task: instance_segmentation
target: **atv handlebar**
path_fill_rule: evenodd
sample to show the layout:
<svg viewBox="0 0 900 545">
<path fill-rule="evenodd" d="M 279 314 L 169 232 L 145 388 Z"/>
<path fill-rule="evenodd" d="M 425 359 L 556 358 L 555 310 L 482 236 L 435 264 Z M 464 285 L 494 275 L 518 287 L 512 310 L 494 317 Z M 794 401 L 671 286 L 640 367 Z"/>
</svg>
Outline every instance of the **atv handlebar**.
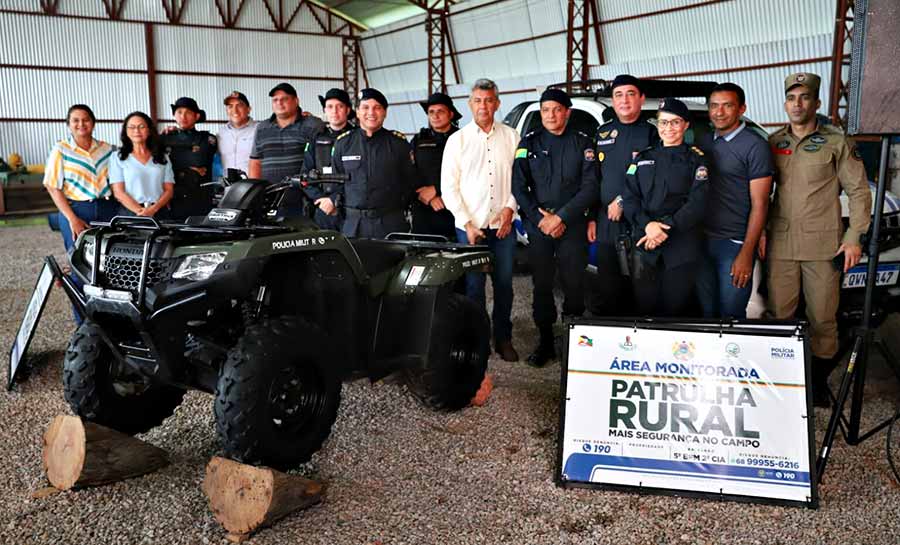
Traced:
<svg viewBox="0 0 900 545">
<path fill-rule="evenodd" d="M 316 185 L 328 183 L 343 184 L 351 178 L 348 174 L 339 174 L 335 173 L 323 174 L 314 168 L 306 173 L 293 176 L 285 177 L 281 182 L 290 184 L 291 188 L 302 189 L 312 185 Z"/>
</svg>

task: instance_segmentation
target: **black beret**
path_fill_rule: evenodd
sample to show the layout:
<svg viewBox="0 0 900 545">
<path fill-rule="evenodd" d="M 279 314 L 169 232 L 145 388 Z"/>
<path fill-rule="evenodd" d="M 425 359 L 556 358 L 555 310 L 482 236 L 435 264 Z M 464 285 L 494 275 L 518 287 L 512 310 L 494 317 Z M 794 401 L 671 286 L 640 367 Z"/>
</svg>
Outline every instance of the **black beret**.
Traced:
<svg viewBox="0 0 900 545">
<path fill-rule="evenodd" d="M 680 117 L 686 121 L 690 121 L 690 115 L 688 107 L 681 101 L 675 98 L 669 97 L 660 100 L 658 110 L 660 112 L 666 112 Z"/>
<path fill-rule="evenodd" d="M 427 100 L 419 103 L 427 114 L 429 107 L 433 105 L 442 105 L 448 108 L 448 109 L 452 114 L 452 122 L 458 121 L 462 118 L 462 114 L 456 109 L 452 101 L 451 97 L 443 93 L 437 92 L 431 94 Z"/>
<path fill-rule="evenodd" d="M 637 78 L 631 75 L 627 74 L 620 74 L 615 77 L 612 83 L 611 90 L 614 90 L 616 87 L 626 85 L 632 85 L 636 87 L 641 93 L 643 93 L 641 81 Z"/>
<path fill-rule="evenodd" d="M 320 95 L 318 97 L 321 105 L 324 109 L 327 101 L 331 99 L 336 99 L 345 104 L 350 110 L 348 115 L 348 119 L 352 120 L 356 117 L 350 97 L 348 93 L 342 89 L 337 88 L 333 88 L 328 90 L 324 96 Z"/>
<path fill-rule="evenodd" d="M 360 102 L 371 99 L 376 100 L 380 104 L 386 109 L 388 108 L 388 103 L 386 98 L 379 90 L 372 88 L 364 88 L 360 93 Z"/>
<path fill-rule="evenodd" d="M 296 97 L 298 96 L 295 88 L 291 84 L 283 82 L 274 87 L 270 90 L 269 95 L 271 98 L 277 91 L 282 91 L 291 96 Z"/>
<path fill-rule="evenodd" d="M 567 94 L 561 89 L 550 88 L 543 91 L 540 97 L 540 103 L 547 101 L 554 101 L 568 108 L 571 108 L 572 104 L 571 100 Z"/>
</svg>

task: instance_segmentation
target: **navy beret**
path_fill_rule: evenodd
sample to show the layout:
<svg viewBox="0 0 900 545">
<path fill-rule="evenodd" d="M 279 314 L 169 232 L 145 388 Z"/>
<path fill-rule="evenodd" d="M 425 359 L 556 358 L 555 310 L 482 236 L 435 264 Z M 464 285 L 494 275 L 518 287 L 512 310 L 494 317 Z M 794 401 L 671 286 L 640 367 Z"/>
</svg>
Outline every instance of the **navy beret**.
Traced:
<svg viewBox="0 0 900 545">
<path fill-rule="evenodd" d="M 365 100 L 374 99 L 386 109 L 388 108 L 388 103 L 386 98 L 379 90 L 372 88 L 366 88 L 361 91 L 360 96 L 360 102 Z"/>
<path fill-rule="evenodd" d="M 628 74 L 620 74 L 615 77 L 612 83 L 611 90 L 614 90 L 616 87 L 626 85 L 633 85 L 643 94 L 641 82 L 638 78 Z"/>
<path fill-rule="evenodd" d="M 568 108 L 571 108 L 572 104 L 571 100 L 567 94 L 561 89 L 550 88 L 542 92 L 540 99 L 540 103 L 547 101 L 554 101 Z"/>
<path fill-rule="evenodd" d="M 688 107 L 681 101 L 675 98 L 669 97 L 660 100 L 658 110 L 660 112 L 666 112 L 680 117 L 686 121 L 690 121 L 690 113 Z"/>
</svg>

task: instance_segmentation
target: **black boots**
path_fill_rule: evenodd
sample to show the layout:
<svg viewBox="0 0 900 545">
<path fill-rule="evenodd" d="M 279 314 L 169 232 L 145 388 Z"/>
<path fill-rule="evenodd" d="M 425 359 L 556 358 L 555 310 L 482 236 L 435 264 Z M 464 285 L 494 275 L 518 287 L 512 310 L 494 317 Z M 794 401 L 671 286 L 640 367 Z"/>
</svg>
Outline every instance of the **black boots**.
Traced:
<svg viewBox="0 0 900 545">
<path fill-rule="evenodd" d="M 539 329 L 540 339 L 538 346 L 526 359 L 526 363 L 530 366 L 539 368 L 544 366 L 556 357 L 556 352 L 554 344 L 554 338 L 552 326 L 548 327 L 543 327 Z"/>
</svg>

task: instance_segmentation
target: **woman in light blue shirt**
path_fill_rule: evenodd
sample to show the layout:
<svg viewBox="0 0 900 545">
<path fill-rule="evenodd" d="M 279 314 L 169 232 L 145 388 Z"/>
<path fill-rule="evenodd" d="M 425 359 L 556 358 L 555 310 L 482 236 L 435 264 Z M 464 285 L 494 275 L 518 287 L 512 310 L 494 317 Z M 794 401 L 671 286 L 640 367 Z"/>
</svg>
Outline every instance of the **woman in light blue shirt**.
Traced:
<svg viewBox="0 0 900 545">
<path fill-rule="evenodd" d="M 133 112 L 126 117 L 121 130 L 121 146 L 110 162 L 109 181 L 115 197 L 122 207 L 120 214 L 166 219 L 168 213 L 168 204 L 173 197 L 175 180 L 171 164 L 166 155 L 162 146 L 154 122 L 143 112 Z"/>
</svg>

